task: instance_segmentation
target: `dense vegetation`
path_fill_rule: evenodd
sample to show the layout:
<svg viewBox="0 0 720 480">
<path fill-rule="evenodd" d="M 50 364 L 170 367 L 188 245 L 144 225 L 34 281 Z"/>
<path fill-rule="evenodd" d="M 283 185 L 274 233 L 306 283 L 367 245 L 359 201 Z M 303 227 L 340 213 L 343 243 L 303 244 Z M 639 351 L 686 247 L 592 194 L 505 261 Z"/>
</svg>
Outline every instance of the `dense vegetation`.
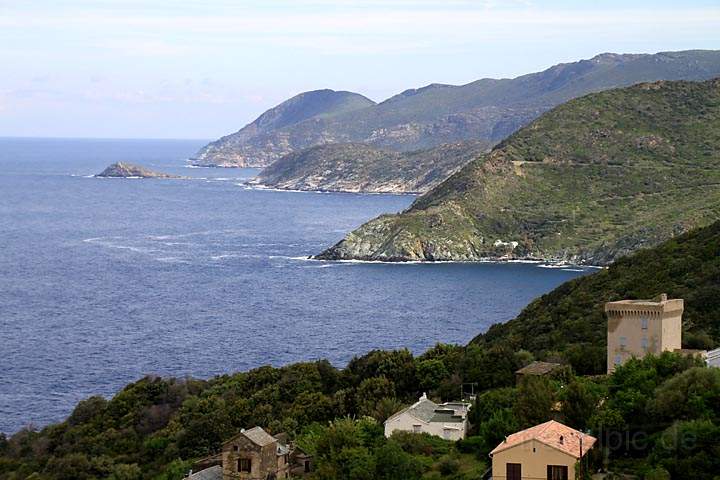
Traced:
<svg viewBox="0 0 720 480">
<path fill-rule="evenodd" d="M 471 139 L 495 143 L 556 105 L 591 92 L 656 80 L 703 80 L 720 76 L 720 51 L 692 51 L 659 53 L 654 55 L 628 55 L 602 54 L 588 60 L 556 65 L 544 71 L 509 79 L 481 79 L 462 86 L 434 84 L 418 89 L 407 90 L 378 104 L 356 94 L 323 90 L 301 94 L 279 105 L 239 131 L 213 142 L 199 152 L 195 161 L 201 164 L 248 166 L 266 166 L 286 154 L 321 144 L 359 142 L 399 151 L 412 151 Z"/>
<path fill-rule="evenodd" d="M 472 343 L 486 347 L 500 344 L 512 349 L 521 348 L 528 349 L 541 356 L 554 356 L 552 352 L 562 351 L 578 373 L 601 373 L 605 367 L 606 324 L 603 308 L 605 302 L 628 298 L 650 298 L 660 292 L 666 292 L 672 298 L 682 298 L 686 301 L 683 322 L 683 346 L 687 348 L 707 349 L 720 346 L 720 221 L 709 226 L 672 239 L 654 248 L 644 250 L 619 260 L 607 269 L 569 281 L 547 294 L 540 297 L 527 306 L 518 317 L 504 324 L 496 324 L 485 333 L 475 338 Z"/>
<path fill-rule="evenodd" d="M 318 257 L 340 259 L 353 258 L 379 260 L 478 260 L 490 257 L 515 256 L 605 265 L 635 250 L 652 245 L 720 218 L 720 79 L 700 83 L 680 81 L 645 84 L 588 95 L 558 107 L 502 142 L 489 154 L 472 162 L 414 203 L 407 211 L 397 215 L 384 215 L 360 227 L 335 246 Z"/>
<path fill-rule="evenodd" d="M 280 368 L 267 367 L 206 380 L 145 378 L 128 386 L 110 400 L 95 396 L 80 403 L 66 421 L 37 431 L 27 428 L 8 438 L 0 435 L 0 479 L 179 479 L 195 459 L 216 451 L 222 442 L 242 428 L 260 425 L 273 432 L 287 431 L 306 449 L 316 455 L 315 479 L 354 479 L 477 478 L 488 464 L 487 453 L 507 434 L 553 417 L 598 436 L 602 445 L 589 461 L 593 468 L 606 464 L 613 471 L 631 471 L 648 478 L 710 479 L 720 466 L 720 370 L 701 367 L 696 359 L 669 354 L 628 363 L 611 376 L 579 376 L 604 372 L 604 325 L 600 303 L 622 297 L 648 297 L 662 291 L 686 299 L 685 341 L 691 345 L 708 347 L 720 345 L 720 222 L 614 263 L 608 270 L 574 280 L 529 305 L 515 321 L 495 326 L 466 346 L 439 345 L 416 358 L 407 351 L 374 351 L 353 360 L 341 371 L 324 361 L 300 363 Z M 457 399 L 463 383 L 476 382 L 480 393 L 471 413 L 473 436 L 455 445 L 424 436 L 398 435 L 386 441 L 379 423 L 424 391 L 439 399 Z M 566 361 L 576 373 L 547 380 L 533 378 L 516 384 L 514 371 L 535 358 Z"/>
<path fill-rule="evenodd" d="M 481 142 L 465 142 L 456 144 L 445 145 L 422 151 L 400 153 L 357 143 L 321 145 L 286 155 L 262 171 L 257 180 L 265 186 L 284 189 L 361 192 L 424 193 L 437 185 L 467 163 L 487 151 L 489 144 Z"/>
</svg>

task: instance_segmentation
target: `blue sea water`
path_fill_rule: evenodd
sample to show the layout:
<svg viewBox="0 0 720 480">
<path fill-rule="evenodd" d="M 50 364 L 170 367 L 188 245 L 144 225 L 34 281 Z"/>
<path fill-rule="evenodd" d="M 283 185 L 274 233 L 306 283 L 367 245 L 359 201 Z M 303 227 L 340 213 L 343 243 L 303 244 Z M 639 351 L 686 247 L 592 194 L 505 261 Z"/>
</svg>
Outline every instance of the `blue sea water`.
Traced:
<svg viewBox="0 0 720 480">
<path fill-rule="evenodd" d="M 242 184 L 257 172 L 249 169 L 186 169 L 184 160 L 203 145 L 204 141 L 0 139 L 0 432 L 12 432 L 30 424 L 40 426 L 65 418 L 78 400 L 97 394 L 108 396 L 145 374 L 208 377 L 267 364 L 281 365 L 296 361 L 327 358 L 340 367 L 353 356 L 375 349 L 409 348 L 417 354 L 438 342 L 465 343 L 493 323 L 510 320 L 533 298 L 583 272 L 516 264 L 380 264 L 316 262 L 304 258 L 341 239 L 346 232 L 380 213 L 401 211 L 414 200 L 410 196 L 283 192 L 248 189 Z M 193 177 L 181 180 L 89 178 L 114 161 L 134 162 L 162 171 Z"/>
</svg>

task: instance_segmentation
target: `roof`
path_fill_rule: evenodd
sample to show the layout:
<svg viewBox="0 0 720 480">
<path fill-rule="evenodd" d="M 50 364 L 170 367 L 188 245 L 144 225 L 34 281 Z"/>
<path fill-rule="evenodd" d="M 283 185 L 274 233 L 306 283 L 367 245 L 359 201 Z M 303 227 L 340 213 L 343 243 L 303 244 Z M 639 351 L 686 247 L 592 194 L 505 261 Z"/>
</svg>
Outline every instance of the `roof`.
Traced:
<svg viewBox="0 0 720 480">
<path fill-rule="evenodd" d="M 257 445 L 263 447 L 271 444 L 276 442 L 277 440 L 260 427 L 257 426 L 253 428 L 242 432 L 243 435 Z"/>
<path fill-rule="evenodd" d="M 459 415 L 455 415 L 454 410 L 449 410 L 439 409 L 435 411 L 433 416 L 430 420 L 431 423 L 462 423 L 465 421 L 463 417 Z"/>
<path fill-rule="evenodd" d="M 491 455 L 519 445 L 530 440 L 535 440 L 572 456 L 578 460 L 581 456 L 580 452 L 581 450 L 580 440 L 582 437 L 582 456 L 596 443 L 596 438 L 578 431 L 558 422 L 552 420 L 547 422 L 513 434 L 509 436 L 492 451 Z"/>
<path fill-rule="evenodd" d="M 426 423 L 429 423 L 435 414 L 435 410 L 440 409 L 439 405 L 424 397 L 422 397 L 414 404 L 402 410 L 391 416 L 388 420 L 402 414 L 406 413 Z"/>
<path fill-rule="evenodd" d="M 223 476 L 223 471 L 221 465 L 216 465 L 192 474 L 187 477 L 186 476 L 186 480 L 222 480 Z"/>
<path fill-rule="evenodd" d="M 423 396 L 414 404 L 396 413 L 387 419 L 389 420 L 403 414 L 407 414 L 425 423 L 460 423 L 465 421 L 463 416 L 455 413 L 456 409 L 450 407 L 455 406 L 462 406 L 466 409 L 467 405 L 460 402 L 441 404 L 437 404 Z"/>
<path fill-rule="evenodd" d="M 662 294 L 652 299 L 646 300 L 623 300 L 608 302 L 605 305 L 605 311 L 631 311 L 642 310 L 665 311 L 683 310 L 684 306 L 684 301 L 681 299 L 668 299 L 666 294 Z"/>
<path fill-rule="evenodd" d="M 256 425 L 256 427 L 247 430 L 243 430 L 238 434 L 234 436 L 222 445 L 225 445 L 231 442 L 240 436 L 243 436 L 258 446 L 263 447 L 271 444 L 278 441 L 272 436 L 260 427 Z"/>
<path fill-rule="evenodd" d="M 539 361 L 535 361 L 520 369 L 515 372 L 516 374 L 525 375 L 545 375 L 562 366 L 561 364 L 557 363 L 545 362 Z"/>
</svg>

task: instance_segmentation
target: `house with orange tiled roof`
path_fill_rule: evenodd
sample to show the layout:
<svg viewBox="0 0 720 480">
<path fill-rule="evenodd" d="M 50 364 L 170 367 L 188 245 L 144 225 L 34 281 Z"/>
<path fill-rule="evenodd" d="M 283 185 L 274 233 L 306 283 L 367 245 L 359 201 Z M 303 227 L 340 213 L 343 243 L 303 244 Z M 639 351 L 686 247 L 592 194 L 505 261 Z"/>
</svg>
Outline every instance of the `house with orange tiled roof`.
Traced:
<svg viewBox="0 0 720 480">
<path fill-rule="evenodd" d="M 510 435 L 490 453 L 492 460 L 492 480 L 534 480 L 538 479 L 557 480 L 565 480 L 574 479 L 576 465 L 596 443 L 596 438 L 552 420 L 544 423 Z"/>
</svg>

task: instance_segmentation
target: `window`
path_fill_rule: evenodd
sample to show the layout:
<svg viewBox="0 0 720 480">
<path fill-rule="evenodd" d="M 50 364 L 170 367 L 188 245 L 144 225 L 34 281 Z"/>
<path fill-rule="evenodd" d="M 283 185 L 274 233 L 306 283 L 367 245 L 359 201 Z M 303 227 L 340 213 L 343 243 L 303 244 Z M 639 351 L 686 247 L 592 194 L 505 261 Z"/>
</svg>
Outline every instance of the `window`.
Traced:
<svg viewBox="0 0 720 480">
<path fill-rule="evenodd" d="M 621 348 L 625 348 L 627 345 L 627 338 L 623 336 L 621 336 L 619 340 Z"/>
<path fill-rule="evenodd" d="M 547 480 L 568 480 L 568 466 L 547 465 Z"/>
<path fill-rule="evenodd" d="M 617 366 L 621 364 L 622 362 L 621 356 L 620 355 L 616 355 L 614 359 L 614 365 Z"/>
<path fill-rule="evenodd" d="M 238 472 L 247 472 L 247 473 L 251 472 L 251 459 L 241 458 L 239 459 L 238 460 Z"/>
<path fill-rule="evenodd" d="M 239 447 L 238 445 L 234 445 L 233 448 L 234 451 L 237 452 L 239 451 Z"/>
<path fill-rule="evenodd" d="M 648 347 L 648 339 L 647 337 L 643 337 L 641 343 L 642 349 L 646 351 L 647 351 Z"/>
<path fill-rule="evenodd" d="M 648 328 L 648 318 L 646 317 L 641 317 L 641 327 L 643 330 L 647 330 Z"/>
<path fill-rule="evenodd" d="M 521 480 L 521 464 L 511 463 L 506 463 L 506 480 Z"/>
<path fill-rule="evenodd" d="M 422 426 L 420 425 L 413 425 L 413 432 L 416 433 L 422 433 Z"/>
</svg>

